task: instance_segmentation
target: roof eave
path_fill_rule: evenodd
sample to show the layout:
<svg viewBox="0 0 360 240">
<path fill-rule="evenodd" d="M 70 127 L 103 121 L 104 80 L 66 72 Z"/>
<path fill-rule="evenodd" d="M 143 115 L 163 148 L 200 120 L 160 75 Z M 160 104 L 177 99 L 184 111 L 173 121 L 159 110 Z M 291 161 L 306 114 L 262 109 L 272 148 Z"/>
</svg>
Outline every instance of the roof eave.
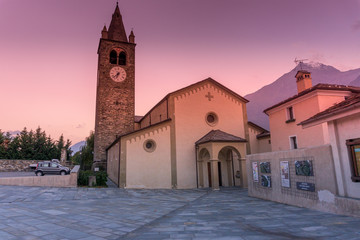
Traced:
<svg viewBox="0 0 360 240">
<path fill-rule="evenodd" d="M 196 142 L 195 144 L 196 146 L 207 143 L 211 142 L 216 143 L 231 142 L 243 142 L 243 143 L 247 142 L 245 139 L 243 140 L 209 140 L 202 142 Z"/>
</svg>

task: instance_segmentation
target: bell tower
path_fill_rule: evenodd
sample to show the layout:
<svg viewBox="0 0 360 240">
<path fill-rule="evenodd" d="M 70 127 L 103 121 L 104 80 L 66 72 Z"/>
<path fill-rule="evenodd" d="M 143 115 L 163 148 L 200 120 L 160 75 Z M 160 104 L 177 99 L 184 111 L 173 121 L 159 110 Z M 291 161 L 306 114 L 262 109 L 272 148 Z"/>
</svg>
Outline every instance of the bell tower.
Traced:
<svg viewBox="0 0 360 240">
<path fill-rule="evenodd" d="M 119 136 L 134 130 L 135 102 L 135 37 L 132 30 L 129 36 L 129 40 L 127 37 L 119 8 L 117 3 L 108 31 L 105 25 L 102 30 L 98 50 L 98 67 L 97 82 L 96 105 L 95 127 L 94 146 L 94 163 L 93 167 L 97 167 L 106 168 L 106 148 Z"/>
</svg>

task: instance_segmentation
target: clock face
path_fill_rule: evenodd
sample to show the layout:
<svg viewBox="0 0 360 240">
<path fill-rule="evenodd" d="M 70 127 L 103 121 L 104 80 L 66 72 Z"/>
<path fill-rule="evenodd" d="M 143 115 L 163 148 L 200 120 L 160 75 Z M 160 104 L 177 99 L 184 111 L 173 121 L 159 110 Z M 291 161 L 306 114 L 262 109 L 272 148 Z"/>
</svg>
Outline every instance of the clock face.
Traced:
<svg viewBox="0 0 360 240">
<path fill-rule="evenodd" d="M 113 81 L 120 82 L 124 81 L 126 78 L 126 72 L 122 67 L 116 66 L 114 67 L 110 70 L 110 76 Z"/>
</svg>

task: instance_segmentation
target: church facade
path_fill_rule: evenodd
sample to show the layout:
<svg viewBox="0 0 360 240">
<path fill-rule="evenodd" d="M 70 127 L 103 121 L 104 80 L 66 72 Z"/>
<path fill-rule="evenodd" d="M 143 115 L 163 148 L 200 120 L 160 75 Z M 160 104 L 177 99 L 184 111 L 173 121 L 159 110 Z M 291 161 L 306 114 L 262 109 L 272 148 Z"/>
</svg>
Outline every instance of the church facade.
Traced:
<svg viewBox="0 0 360 240">
<path fill-rule="evenodd" d="M 109 29 L 103 29 L 98 51 L 99 57 L 96 109 L 94 166 L 106 167 L 110 179 L 122 188 L 180 188 L 178 189 L 209 187 L 217 189 L 221 186 L 246 186 L 245 156 L 251 152 L 246 106 L 247 100 L 213 79 L 209 78 L 198 82 L 168 94 L 144 116 L 135 116 L 134 102 L 135 66 L 135 47 L 133 31 L 127 39 L 118 5 L 116 7 Z"/>
</svg>

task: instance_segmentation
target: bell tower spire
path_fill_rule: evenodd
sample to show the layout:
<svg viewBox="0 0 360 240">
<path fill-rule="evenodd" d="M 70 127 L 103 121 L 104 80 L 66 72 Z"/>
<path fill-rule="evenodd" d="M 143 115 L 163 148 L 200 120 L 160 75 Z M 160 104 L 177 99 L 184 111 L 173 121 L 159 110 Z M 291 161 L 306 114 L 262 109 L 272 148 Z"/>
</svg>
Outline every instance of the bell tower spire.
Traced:
<svg viewBox="0 0 360 240">
<path fill-rule="evenodd" d="M 124 42 L 128 42 L 126 33 L 123 22 L 119 7 L 117 2 L 115 10 L 112 16 L 112 18 L 111 22 L 109 26 L 108 34 L 108 38 L 112 40 Z"/>
<path fill-rule="evenodd" d="M 130 40 L 128 40 L 123 23 L 119 8 L 117 4 L 108 30 L 105 25 L 102 30 L 98 50 L 98 64 L 95 125 L 94 144 L 94 160 L 93 167 L 100 167 L 106 170 L 107 164 L 106 157 L 106 148 L 119 136 L 134 131 L 135 105 L 135 52 L 134 33 L 130 34 Z"/>
</svg>

